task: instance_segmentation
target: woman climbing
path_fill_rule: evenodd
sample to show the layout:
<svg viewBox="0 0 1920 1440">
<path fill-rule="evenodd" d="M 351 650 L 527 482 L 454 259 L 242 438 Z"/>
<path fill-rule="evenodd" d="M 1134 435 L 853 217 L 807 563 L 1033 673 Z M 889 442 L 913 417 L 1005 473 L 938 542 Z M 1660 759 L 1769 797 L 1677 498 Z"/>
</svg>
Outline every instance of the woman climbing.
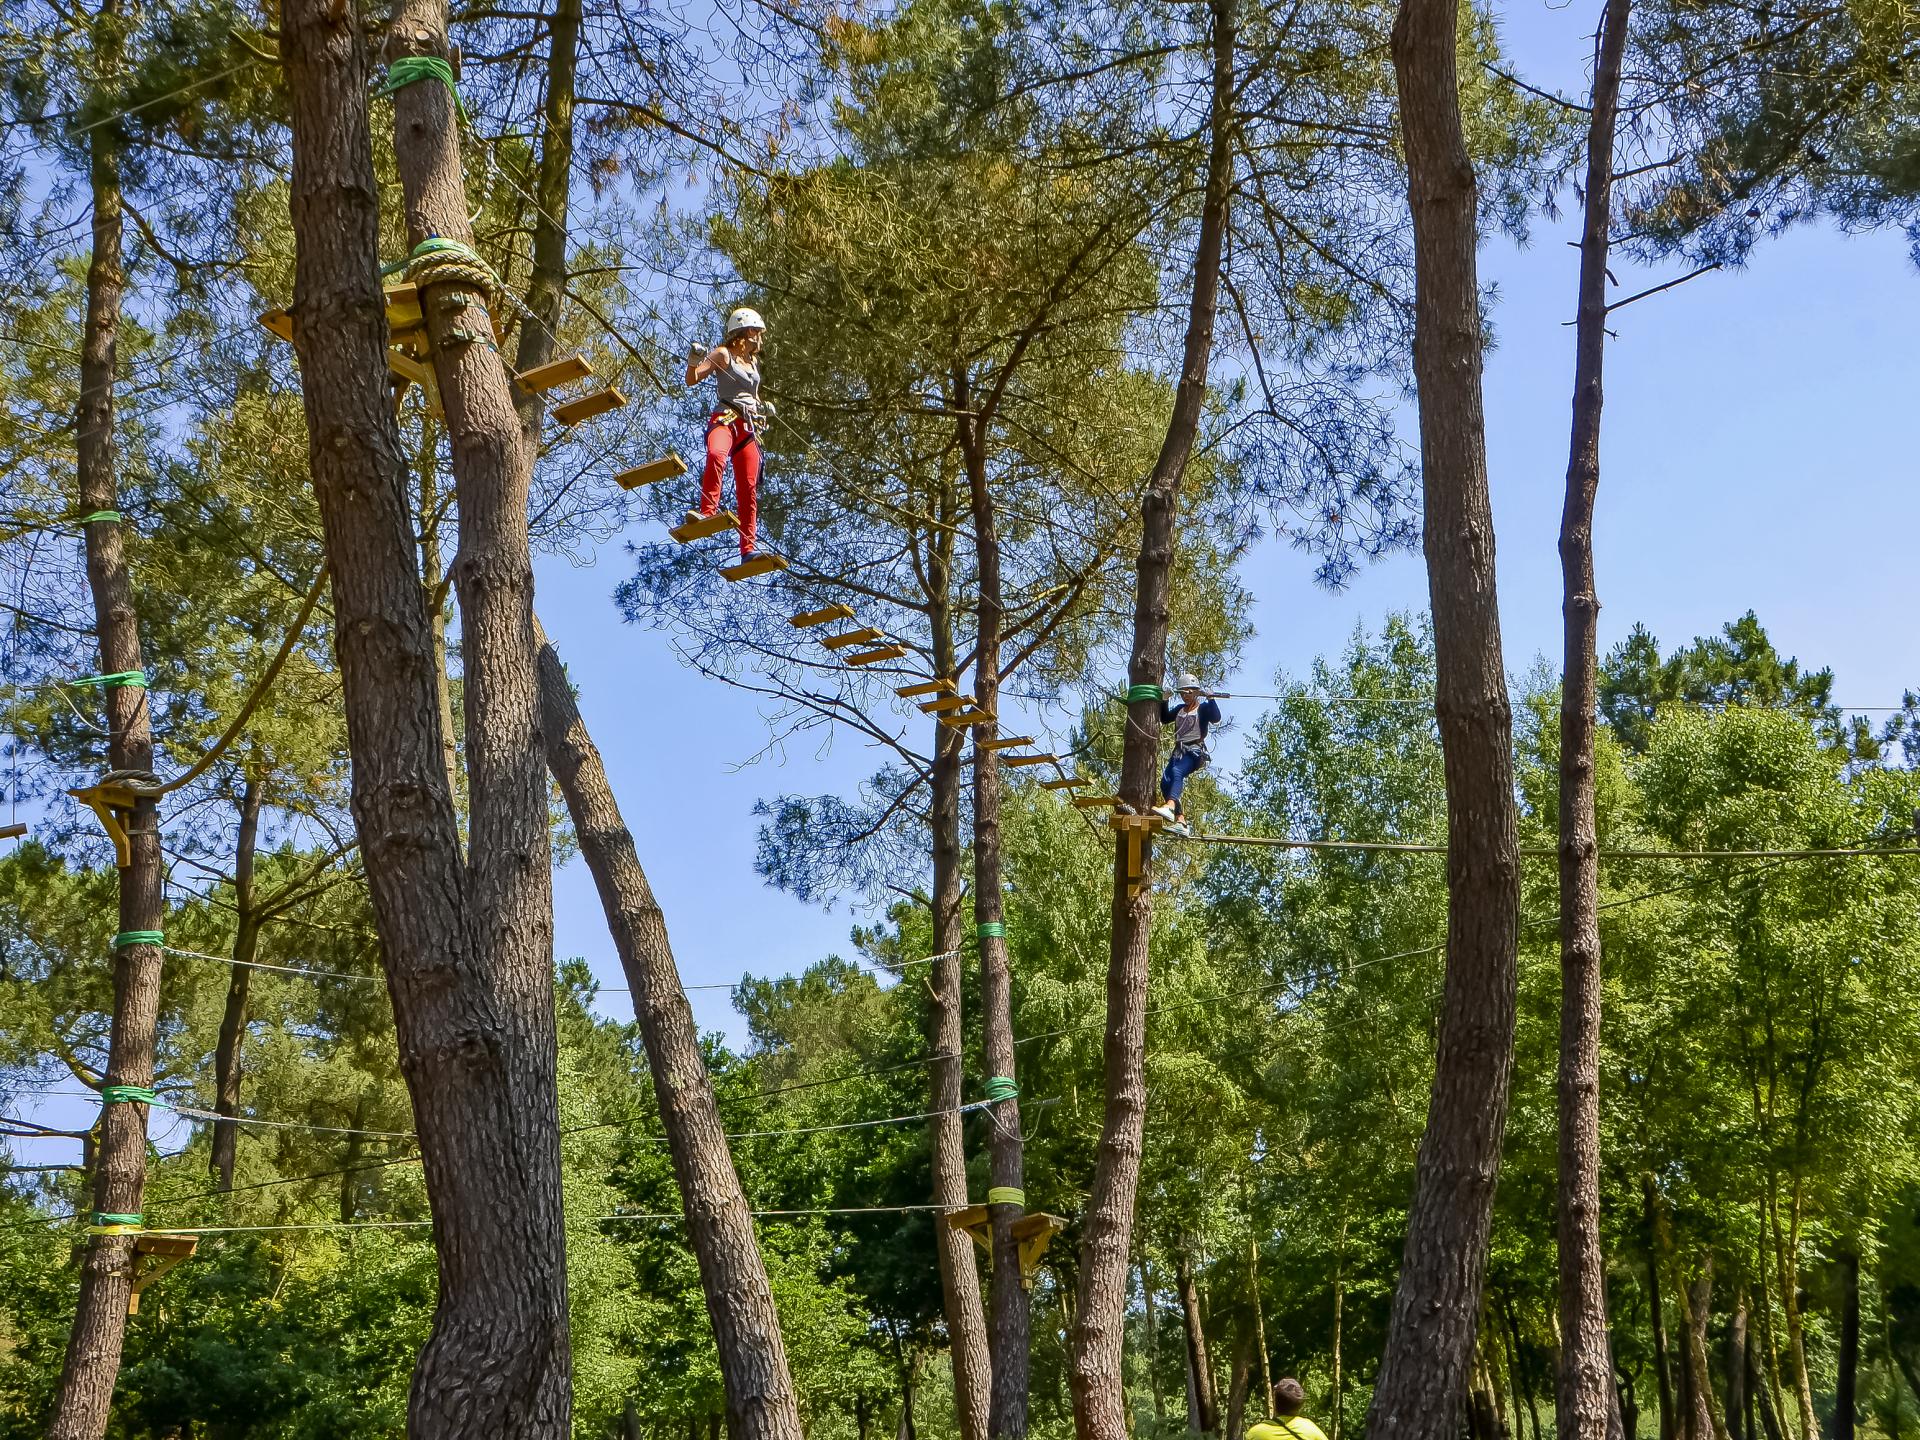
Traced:
<svg viewBox="0 0 1920 1440">
<path fill-rule="evenodd" d="M 1180 797 L 1187 778 L 1211 762 L 1206 742 L 1209 728 L 1223 721 L 1216 699 L 1203 695 L 1197 675 L 1185 673 L 1178 678 L 1179 700 L 1162 700 L 1161 724 L 1175 726 L 1175 747 L 1161 779 L 1163 803 L 1153 808 L 1153 813 L 1168 821 L 1172 833 L 1190 835 Z"/>
<path fill-rule="evenodd" d="M 756 489 L 762 458 L 757 429 L 766 408 L 759 399 L 760 373 L 758 359 L 765 327 L 759 312 L 743 306 L 730 313 L 722 345 L 704 352 L 697 346 L 689 354 L 685 384 L 694 386 L 711 374 L 716 382 L 716 406 L 707 419 L 706 454 L 698 508 L 687 514 L 689 524 L 716 514 L 720 505 L 723 472 L 731 460 L 739 525 L 740 552 L 744 560 L 754 554 L 757 507 Z"/>
</svg>

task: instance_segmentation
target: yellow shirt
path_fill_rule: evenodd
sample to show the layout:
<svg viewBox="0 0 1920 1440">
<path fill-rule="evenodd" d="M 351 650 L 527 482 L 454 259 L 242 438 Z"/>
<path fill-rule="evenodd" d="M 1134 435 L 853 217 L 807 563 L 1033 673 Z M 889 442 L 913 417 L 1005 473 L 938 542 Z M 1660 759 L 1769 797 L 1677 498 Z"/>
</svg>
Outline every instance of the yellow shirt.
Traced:
<svg viewBox="0 0 1920 1440">
<path fill-rule="evenodd" d="M 1246 1428 L 1246 1440 L 1327 1440 L 1326 1434 L 1313 1422 L 1300 1415 L 1272 1421 L 1253 1424 Z"/>
</svg>

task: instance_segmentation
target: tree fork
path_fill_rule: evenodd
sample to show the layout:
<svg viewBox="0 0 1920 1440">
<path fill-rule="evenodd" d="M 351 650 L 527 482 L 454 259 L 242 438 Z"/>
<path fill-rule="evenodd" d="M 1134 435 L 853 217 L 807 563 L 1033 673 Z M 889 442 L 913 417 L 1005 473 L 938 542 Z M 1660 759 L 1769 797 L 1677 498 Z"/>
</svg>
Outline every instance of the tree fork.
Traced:
<svg viewBox="0 0 1920 1440">
<path fill-rule="evenodd" d="M 89 184 L 92 226 L 76 432 L 79 504 L 83 514 L 118 510 L 113 389 L 125 278 L 122 254 L 121 137 L 114 122 L 97 124 L 89 131 Z M 132 1235 L 93 1233 L 82 1262 L 78 1299 L 48 1433 L 50 1440 L 101 1440 L 107 1429 L 124 1341 L 134 1244 Z M 151 1087 L 163 952 L 159 944 L 140 942 L 113 946 L 113 1000 L 106 1084 Z M 131 577 L 119 521 L 95 520 L 83 528 L 102 674 L 144 670 Z M 148 1106 L 132 1103 L 104 1104 L 94 1153 L 93 1208 L 98 1215 L 140 1215 L 144 1201 Z M 129 865 L 119 871 L 118 928 L 121 934 L 159 933 L 164 920 L 163 868 L 157 800 L 138 797 L 129 829 Z M 103 696 L 109 727 L 108 754 L 112 770 L 151 772 L 154 757 L 148 691 L 142 686 L 108 685 Z M 96 61 L 104 75 L 117 71 L 121 52 L 118 4 L 107 0 L 95 25 Z"/>
<path fill-rule="evenodd" d="M 1152 888 L 1128 876 L 1126 836 L 1116 836 L 1104 1054 L 1105 1112 L 1084 1222 L 1077 1310 L 1071 1336 L 1069 1365 L 1075 1428 L 1079 1440 L 1123 1440 L 1129 1431 L 1122 1379 L 1127 1273 L 1145 1119 L 1144 1057 Z M 1212 63 L 1208 160 L 1179 382 L 1165 435 L 1144 499 L 1129 677 L 1130 685 L 1158 688 L 1164 678 L 1171 566 L 1179 489 L 1201 420 L 1207 388 L 1232 183 L 1235 21 L 1236 0 L 1209 0 Z M 1158 701 L 1128 703 L 1120 797 L 1137 814 L 1145 814 L 1152 800 L 1160 733 Z M 1151 875 L 1151 839 L 1141 865 L 1143 875 Z"/>
<path fill-rule="evenodd" d="M 565 798 L 584 859 L 592 873 L 630 988 L 718 1348 L 731 1440 L 801 1440 L 803 1432 L 773 1297 L 744 1191 L 731 1158 L 695 1021 L 682 989 L 667 928 L 610 785 L 600 755 L 584 724 L 559 657 L 544 633 L 539 633 L 538 669 L 548 765 Z"/>
<path fill-rule="evenodd" d="M 1511 711 L 1500 645 L 1492 518 L 1487 486 L 1477 254 L 1476 183 L 1462 128 L 1456 62 L 1458 0 L 1401 0 L 1391 42 L 1406 159 L 1415 256 L 1414 370 L 1418 387 L 1425 515 L 1424 537 L 1435 648 L 1436 704 L 1447 796 L 1448 894 L 1446 969 L 1433 1088 L 1420 1148 L 1402 1265 L 1367 1429 L 1370 1440 L 1449 1440 L 1461 1413 L 1483 1293 L 1494 1193 L 1508 1101 L 1516 1006 L 1519 875 L 1511 749 Z"/>
<path fill-rule="evenodd" d="M 1559 811 L 1561 1006 L 1558 1070 L 1558 1247 L 1560 1350 L 1556 1381 L 1556 1415 L 1567 1440 L 1605 1440 L 1618 1400 L 1613 1385 L 1600 1221 L 1600 1070 L 1602 971 L 1594 765 L 1598 698 L 1597 595 L 1592 524 L 1599 480 L 1609 232 L 1616 117 L 1631 0 L 1606 0 L 1597 36 L 1580 259 L 1570 450 L 1559 548 L 1562 563 L 1564 636 Z"/>
</svg>

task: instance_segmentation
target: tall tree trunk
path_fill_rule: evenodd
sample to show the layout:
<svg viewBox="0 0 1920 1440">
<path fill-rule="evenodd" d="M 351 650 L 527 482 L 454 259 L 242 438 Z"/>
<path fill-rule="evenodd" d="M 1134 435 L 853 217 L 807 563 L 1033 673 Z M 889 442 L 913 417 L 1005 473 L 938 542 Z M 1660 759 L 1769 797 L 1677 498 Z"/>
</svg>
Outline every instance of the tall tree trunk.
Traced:
<svg viewBox="0 0 1920 1440">
<path fill-rule="evenodd" d="M 568 276 L 565 221 L 568 215 L 574 150 L 573 129 L 574 92 L 582 11 L 581 0 L 556 0 L 553 13 L 547 21 L 548 47 L 543 71 L 546 87 L 542 105 L 539 158 L 533 185 L 537 204 L 532 223 L 530 281 L 522 304 L 532 318 L 522 319 L 515 359 L 515 372 L 523 373 L 552 360 Z M 515 387 L 525 446 L 535 451 L 546 409 L 542 392 Z"/>
<path fill-rule="evenodd" d="M 1476 183 L 1462 130 L 1456 71 L 1458 0 L 1403 0 L 1391 34 L 1413 225 L 1416 281 L 1414 367 L 1419 393 L 1425 516 L 1424 539 L 1435 645 L 1436 703 L 1446 787 L 1448 904 L 1446 969 L 1432 1097 L 1419 1151 L 1403 1261 L 1368 1426 L 1369 1440 L 1446 1440 L 1457 1423 L 1480 1305 L 1508 1097 L 1515 1020 L 1519 877 L 1511 751 L 1511 711 L 1502 659 L 1481 386 L 1483 345 L 1476 259 Z"/>
<path fill-rule="evenodd" d="M 1801 1440 L 1815 1440 L 1818 1430 L 1812 1399 L 1812 1390 L 1806 1355 L 1804 1329 L 1798 1298 L 1798 1252 L 1801 1212 L 1801 1183 L 1796 1176 L 1793 1185 L 1789 1222 L 1784 1231 L 1780 1220 L 1777 1188 L 1770 1181 L 1767 1204 L 1772 1236 L 1776 1250 L 1781 1303 L 1786 1322 Z"/>
<path fill-rule="evenodd" d="M 1746 1291 L 1743 1285 L 1737 1286 L 1725 1338 L 1724 1362 L 1726 1393 L 1725 1413 L 1729 1440 L 1756 1440 L 1751 1434 L 1745 1382 L 1747 1331 Z"/>
<path fill-rule="evenodd" d="M 1707 1339 L 1711 1312 L 1713 1261 L 1712 1251 L 1703 1251 L 1697 1268 L 1690 1282 L 1677 1282 L 1675 1287 L 1685 1338 L 1685 1371 L 1684 1404 L 1689 1440 L 1727 1440 L 1726 1428 L 1711 1381 Z"/>
<path fill-rule="evenodd" d="M 102 1107 L 93 1173 L 93 1224 L 82 1263 L 78 1299 L 48 1433 L 52 1440 L 100 1440 L 106 1431 L 121 1357 L 132 1280 L 133 1236 L 144 1201 L 148 1106 L 109 1102 Z M 121 164 L 122 138 L 111 118 L 88 130 L 92 232 L 76 421 L 78 499 L 82 514 L 117 511 L 114 392 L 123 291 Z M 163 953 L 160 944 L 117 938 L 112 948 L 113 1003 L 105 1084 L 149 1088 L 154 1080 L 155 1038 Z M 88 581 L 93 603 L 101 673 L 110 675 L 144 670 L 132 581 L 119 521 L 97 520 L 84 525 Z M 163 869 L 157 801 L 139 796 L 128 829 L 129 865 L 119 870 L 118 936 L 158 934 L 164 921 Z M 104 686 L 110 770 L 150 774 L 154 758 L 148 691 L 143 684 Z M 123 50 L 119 5 L 106 0 L 94 25 L 95 60 L 102 75 L 116 76 Z M 121 1215 L 137 1217 L 129 1223 L 101 1219 Z"/>
<path fill-rule="evenodd" d="M 1340 1232 L 1340 1248 L 1334 1273 L 1332 1328 L 1330 1340 L 1331 1356 L 1330 1397 L 1328 1404 L 1331 1425 L 1326 1428 L 1331 1440 L 1340 1440 L 1344 1424 L 1344 1376 L 1343 1353 L 1345 1281 L 1344 1252 L 1347 1224 L 1343 1214 Z M 1271 1375 L 1266 1373 L 1264 1381 L 1268 1392 L 1268 1415 L 1274 1413 Z M 1263 1369 L 1267 1359 L 1263 1353 Z"/>
<path fill-rule="evenodd" d="M 1254 1325 L 1253 1338 L 1257 1360 L 1256 1370 L 1260 1412 L 1264 1416 L 1273 1414 L 1273 1395 L 1259 1266 L 1259 1245 L 1250 1233 L 1248 1243 L 1249 1283 Z M 1340 1262 L 1337 1258 L 1333 1282 L 1334 1389 L 1337 1393 L 1339 1383 L 1338 1342 L 1341 1318 L 1341 1283 Z M 1344 1221 L 1341 1238 L 1344 1244 Z"/>
<path fill-rule="evenodd" d="M 1541 1427 L 1532 1384 L 1531 1371 L 1518 1328 L 1517 1317 L 1510 1297 L 1503 1297 L 1500 1303 L 1510 1351 L 1510 1371 L 1513 1375 L 1515 1385 L 1525 1406 L 1533 1440 L 1540 1440 Z M 1516 1420 L 1516 1432 L 1521 1428 Z"/>
<path fill-rule="evenodd" d="M 1777 1256 L 1769 1258 L 1772 1247 L 1768 1237 L 1770 1209 L 1768 1193 L 1764 1190 L 1755 1200 L 1760 1229 L 1757 1246 L 1756 1313 L 1762 1349 L 1762 1371 L 1775 1422 L 1784 1430 L 1786 1409 L 1778 1356 L 1778 1344 L 1773 1325 L 1772 1283 L 1770 1279 Z"/>
<path fill-rule="evenodd" d="M 1163 1395 L 1159 1384 L 1157 1307 L 1155 1293 L 1151 1283 L 1149 1263 L 1144 1253 L 1141 1254 L 1139 1266 L 1143 1306 L 1143 1323 L 1148 1381 L 1151 1394 L 1156 1426 L 1165 1425 L 1165 1408 Z"/>
<path fill-rule="evenodd" d="M 1678 1429 L 1670 1353 L 1660 1281 L 1660 1247 L 1657 1242 L 1660 1199 L 1652 1175 L 1643 1175 L 1643 1207 L 1647 1246 L 1646 1267 L 1649 1300 L 1650 1326 L 1657 1382 L 1661 1440 L 1677 1440 Z"/>
<path fill-rule="evenodd" d="M 294 143 L 291 200 L 296 247 L 294 341 L 303 376 L 310 465 L 329 554 L 357 820 L 438 1239 L 439 1306 L 415 1374 L 408 1426 L 414 1440 L 485 1434 L 498 1440 L 560 1440 L 570 1432 L 570 1372 L 555 1082 L 546 786 L 538 728 L 524 511 L 525 487 L 472 445 L 466 370 L 491 364 L 495 396 L 518 444 L 497 360 L 446 333 L 458 321 L 485 326 L 484 312 L 435 286 L 426 298 L 460 474 L 469 776 L 474 797 L 471 869 L 462 865 L 453 797 L 447 792 L 431 630 L 413 553 L 405 461 L 386 383 L 386 332 L 378 286 L 378 212 L 368 116 L 368 62 L 358 14 L 323 0 L 283 0 L 281 31 Z M 415 235 L 449 218 L 441 234 L 465 235 L 449 95 L 439 84 L 412 84 L 396 97 L 409 190 L 432 175 L 432 202 L 409 221 Z M 444 49 L 438 16 L 399 14 L 394 29 L 411 49 Z"/>
<path fill-rule="evenodd" d="M 1588 132 L 1587 175 L 1582 229 L 1570 454 L 1559 546 L 1563 573 L 1563 667 L 1559 812 L 1559 874 L 1562 977 L 1558 1091 L 1559 1125 L 1557 1217 L 1561 1346 L 1556 1385 L 1556 1433 L 1564 1440 L 1604 1440 L 1614 1406 L 1600 1219 L 1599 1102 L 1602 994 L 1594 760 L 1597 707 L 1597 591 L 1593 542 L 1594 511 L 1599 479 L 1611 187 L 1616 118 L 1630 0 L 1606 0 L 1598 33 Z"/>
<path fill-rule="evenodd" d="M 932 922 L 935 957 L 928 979 L 929 990 L 932 1200 L 948 1213 L 968 1206 L 965 1146 L 960 1108 L 963 1103 L 963 996 L 960 810 L 962 731 L 936 723 L 930 780 L 932 839 Z M 990 1415 L 992 1371 L 972 1239 L 947 1223 L 936 1224 L 936 1241 L 960 1440 L 984 1440 Z M 930 545 L 929 578 L 932 657 L 936 675 L 953 676 L 956 667 L 952 615 L 947 599 L 951 573 L 951 530 Z"/>
<path fill-rule="evenodd" d="M 1854 1440 L 1856 1424 L 1860 1318 L 1859 1257 L 1855 1250 L 1848 1248 L 1839 1257 L 1844 1290 L 1838 1363 L 1835 1391 L 1834 1440 Z"/>
<path fill-rule="evenodd" d="M 1069 1360 L 1077 1440 L 1120 1440 L 1127 1432 L 1128 1414 L 1123 1392 L 1126 1278 L 1145 1117 L 1144 1047 L 1151 916 L 1151 841 L 1145 843 L 1137 892 L 1127 872 L 1128 836 L 1116 835 L 1104 1054 L 1104 1117 L 1084 1219 L 1077 1311 Z M 1180 487 L 1204 410 L 1232 188 L 1237 0 L 1208 0 L 1212 68 L 1207 171 L 1196 245 L 1181 372 L 1166 430 L 1144 500 L 1128 681 L 1157 695 L 1165 673 L 1171 575 Z M 1152 802 L 1161 728 L 1157 698 L 1128 702 L 1120 790 L 1123 801 L 1137 816 L 1145 816 Z"/>
<path fill-rule="evenodd" d="M 1760 1429 L 1766 1440 L 1783 1440 L 1783 1430 L 1777 1409 L 1766 1382 L 1765 1370 L 1757 1350 L 1756 1338 L 1750 1328 L 1747 1343 L 1747 1388 L 1752 1408 L 1756 1411 Z M 1750 1422 L 1749 1427 L 1750 1434 L 1754 1428 Z M 1764 1304 L 1765 1297 L 1763 1290 L 1761 1296 Z"/>
<path fill-rule="evenodd" d="M 1249 1387 L 1253 1376 L 1253 1355 L 1255 1344 L 1253 1333 L 1243 1329 L 1236 1338 L 1230 1362 L 1225 1440 L 1241 1440 L 1245 1432 L 1245 1418 Z"/>
<path fill-rule="evenodd" d="M 1182 1317 L 1190 1400 L 1189 1428 L 1202 1433 L 1217 1434 L 1219 1429 L 1219 1413 L 1198 1290 L 1187 1248 L 1183 1242 L 1177 1253 L 1176 1281 Z"/>
<path fill-rule="evenodd" d="M 988 1434 L 996 1440 L 1023 1440 L 1027 1433 L 1030 1372 L 1030 1294 L 1023 1279 L 1014 1227 L 1024 1214 L 1023 1142 L 1018 1094 L 994 1101 L 989 1111 L 990 1192 L 988 1198 L 992 1252 L 989 1339 L 992 1379 Z M 998 751 L 981 745 L 1000 733 L 995 723 L 974 730 L 973 766 L 974 916 L 979 955 L 984 1059 L 990 1083 L 1004 1079 L 1010 1090 L 1017 1076 L 1004 905 L 1001 830 L 1001 770 Z M 954 375 L 961 456 L 967 473 L 976 558 L 977 640 L 975 648 L 975 705 L 983 713 L 998 715 L 1003 617 L 1001 558 L 996 509 L 988 476 L 986 418 L 978 414 L 964 365 Z"/>
<path fill-rule="evenodd" d="M 235 935 L 229 985 L 218 1034 L 215 1056 L 216 1114 L 235 1117 L 241 1113 L 242 1054 L 248 1012 L 252 963 L 256 956 L 260 924 L 255 908 L 253 880 L 261 804 L 261 783 L 250 769 L 243 783 L 236 845 L 234 879 Z M 233 1190 L 239 1125 L 223 1120 L 214 1124 L 211 1140 L 209 1167 L 220 1191 Z"/>
<path fill-rule="evenodd" d="M 561 660 L 536 623 L 540 693 L 549 767 L 562 790 L 583 856 L 594 879 L 628 983 L 714 1332 L 726 1402 L 728 1434 L 735 1440 L 799 1440 L 803 1433 L 771 1288 L 758 1246 L 748 1203 L 731 1157 L 691 1009 L 684 994 L 664 920 L 610 786 L 599 752 L 584 726 Z"/>
</svg>

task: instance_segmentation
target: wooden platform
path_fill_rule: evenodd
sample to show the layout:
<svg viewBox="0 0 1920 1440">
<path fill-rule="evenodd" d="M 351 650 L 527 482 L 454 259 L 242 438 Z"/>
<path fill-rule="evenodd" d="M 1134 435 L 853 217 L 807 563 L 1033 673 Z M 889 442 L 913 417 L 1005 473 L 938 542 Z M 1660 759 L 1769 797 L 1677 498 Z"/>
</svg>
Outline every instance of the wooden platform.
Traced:
<svg viewBox="0 0 1920 1440">
<path fill-rule="evenodd" d="M 28 833 L 29 827 L 25 822 L 0 826 L 0 839 L 18 838 Z"/>
<path fill-rule="evenodd" d="M 1032 1212 L 1015 1221 L 1011 1228 L 1011 1236 L 1018 1244 L 1022 1283 L 1029 1287 L 1053 1236 L 1065 1230 L 1067 1222 L 1061 1217 L 1043 1212 Z M 948 1212 L 946 1219 L 950 1228 L 966 1232 L 992 1258 L 990 1209 L 985 1205 L 972 1205 L 960 1210 Z"/>
<path fill-rule="evenodd" d="M 931 701 L 921 703 L 918 707 L 923 713 L 934 714 L 942 714 L 967 707 L 972 703 L 970 699 L 956 695 L 943 695 Z"/>
<path fill-rule="evenodd" d="M 128 1315 L 138 1313 L 141 1293 L 169 1271 L 196 1252 L 199 1236 L 158 1233 L 145 1233 L 136 1237 L 134 1243 L 131 1291 L 128 1302 Z"/>
<path fill-rule="evenodd" d="M 976 748 L 988 750 L 999 750 L 1019 748 L 1034 744 L 1034 738 L 1030 736 L 1005 736 L 976 741 Z"/>
<path fill-rule="evenodd" d="M 1119 804 L 1119 797 L 1111 795 L 1073 795 L 1072 802 L 1077 808 L 1105 808 Z"/>
<path fill-rule="evenodd" d="M 997 722 L 997 716 L 976 710 L 971 710 L 940 716 L 939 724 L 955 728 L 968 728 Z"/>
</svg>

